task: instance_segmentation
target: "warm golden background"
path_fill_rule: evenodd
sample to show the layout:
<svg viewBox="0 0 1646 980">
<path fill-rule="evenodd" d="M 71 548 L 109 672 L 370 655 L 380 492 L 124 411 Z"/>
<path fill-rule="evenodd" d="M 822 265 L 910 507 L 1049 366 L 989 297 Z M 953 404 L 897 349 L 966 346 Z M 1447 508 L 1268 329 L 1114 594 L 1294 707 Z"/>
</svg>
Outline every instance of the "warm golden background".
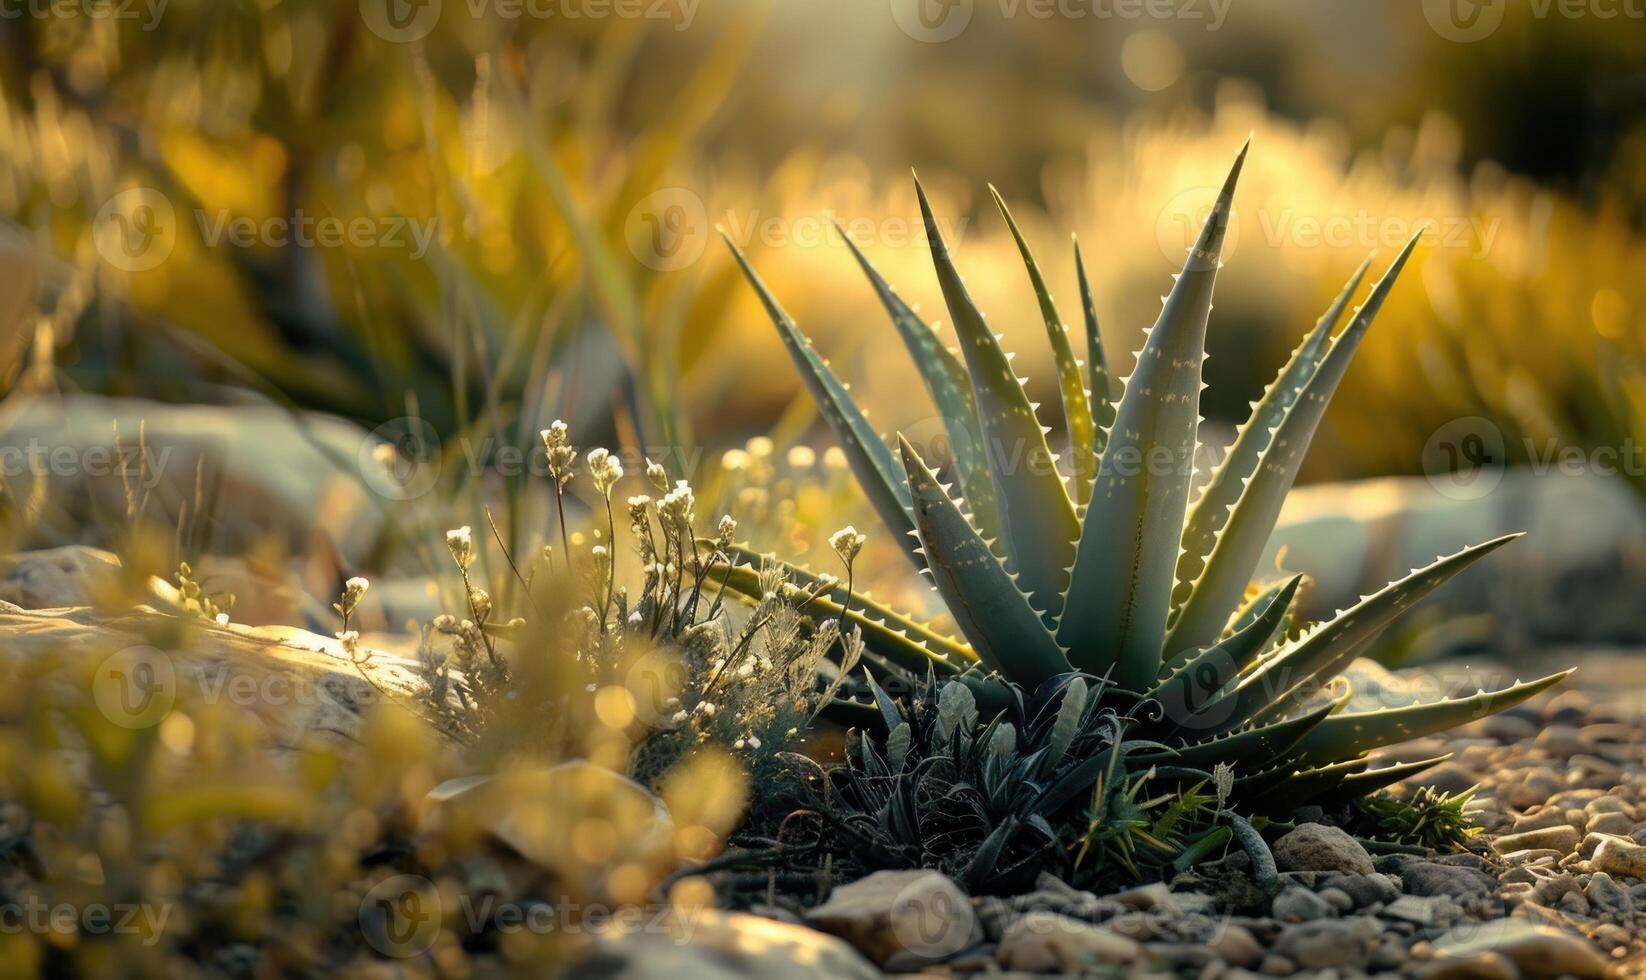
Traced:
<svg viewBox="0 0 1646 980">
<path fill-rule="evenodd" d="M 587 440 L 665 447 L 712 485 L 719 452 L 769 434 L 779 468 L 819 457 L 831 442 L 713 227 L 736 238 L 887 431 L 926 424 L 931 413 L 869 289 L 830 223 L 837 220 L 910 300 L 943 319 L 914 208 L 911 168 L 931 187 L 973 291 L 1051 403 L 1050 366 L 1028 284 L 985 188 L 991 180 L 1013 206 L 1066 309 L 1076 309 L 1069 235 L 1083 243 L 1111 358 L 1122 375 L 1233 152 L 1254 133 L 1213 324 L 1205 408 L 1216 444 L 1365 253 L 1389 254 L 1423 223 L 1434 229 L 1347 381 L 1308 463 L 1308 481 L 1425 473 L 1424 443 L 1455 418 L 1488 418 L 1515 462 L 1532 446 L 1625 447 L 1646 425 L 1641 235 L 1646 213 L 1646 26 L 1627 2 L 1342 4 L 992 0 L 703 3 L 318 2 L 170 3 L 157 12 L 134 4 L 115 17 L 16 18 L 1 24 L 0 207 L 8 219 L 1 381 L 15 395 L 52 390 L 219 404 L 272 400 L 372 426 L 415 416 L 447 442 L 462 433 L 528 447 L 547 420 L 565 416 Z M 351 240 L 336 248 L 208 238 L 219 222 L 303 214 L 409 229 L 404 240 Z M 105 257 L 111 234 L 141 225 L 154 192 L 172 209 L 166 260 L 135 271 Z M 823 501 L 778 482 L 782 507 L 854 513 L 847 490 Z M 815 546 L 821 518 L 775 525 L 767 546 Z"/>
</svg>

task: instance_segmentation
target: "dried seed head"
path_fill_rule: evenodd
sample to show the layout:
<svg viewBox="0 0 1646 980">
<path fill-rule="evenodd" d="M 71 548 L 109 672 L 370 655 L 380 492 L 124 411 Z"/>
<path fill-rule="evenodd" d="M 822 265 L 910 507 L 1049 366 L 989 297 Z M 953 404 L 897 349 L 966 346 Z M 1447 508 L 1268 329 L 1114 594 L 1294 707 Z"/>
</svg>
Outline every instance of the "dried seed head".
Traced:
<svg viewBox="0 0 1646 980">
<path fill-rule="evenodd" d="M 572 477 L 577 451 L 570 445 L 568 427 L 563 420 L 556 420 L 547 429 L 539 431 L 547 454 L 549 470 L 559 486 L 564 486 Z"/>
<path fill-rule="evenodd" d="M 587 456 L 587 464 L 596 486 L 597 491 L 604 497 L 609 499 L 613 487 L 625 475 L 619 460 L 603 448 L 597 448 L 590 451 Z"/>
<path fill-rule="evenodd" d="M 471 530 L 470 526 L 465 525 L 446 532 L 446 543 L 455 561 L 460 569 L 466 570 L 472 566 L 475 557 Z"/>
<path fill-rule="evenodd" d="M 849 525 L 830 535 L 829 544 L 849 570 L 866 541 L 866 536 L 858 532 L 854 526 Z"/>
</svg>

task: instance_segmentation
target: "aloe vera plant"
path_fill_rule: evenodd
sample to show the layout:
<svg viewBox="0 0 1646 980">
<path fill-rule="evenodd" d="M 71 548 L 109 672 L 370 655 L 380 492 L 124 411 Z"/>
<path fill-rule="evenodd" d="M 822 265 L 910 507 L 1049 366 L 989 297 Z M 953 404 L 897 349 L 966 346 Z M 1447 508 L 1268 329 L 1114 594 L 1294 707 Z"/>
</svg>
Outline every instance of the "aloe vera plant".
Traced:
<svg viewBox="0 0 1646 980">
<path fill-rule="evenodd" d="M 1416 570 L 1329 619 L 1295 632 L 1291 619 L 1300 577 L 1254 589 L 1252 576 L 1327 404 L 1418 240 L 1406 244 L 1338 332 L 1371 260 L 1355 273 L 1257 402 L 1220 465 L 1192 500 L 1206 331 L 1234 189 L 1247 150 L 1243 147 L 1113 406 L 1093 303 L 1076 245 L 1088 358 L 1085 374 L 1073 356 L 1067 329 L 1026 242 L 997 194 L 994 198 L 1019 247 L 1054 352 L 1065 427 L 1075 441 L 1074 465 L 1060 473 L 1039 416 L 1001 343 L 969 296 L 917 179 L 916 188 L 936 273 L 960 351 L 950 352 L 855 248 L 854 252 L 914 360 L 947 428 L 953 456 L 935 467 L 899 434 L 895 447 L 877 433 L 844 385 L 733 245 L 734 250 L 873 506 L 941 597 L 963 636 L 952 636 L 796 567 L 787 571 L 822 612 L 863 629 L 867 664 L 917 677 L 929 671 L 970 683 L 984 702 L 1000 706 L 1003 687 L 1035 690 L 1073 671 L 1105 679 L 1104 698 L 1169 748 L 1157 758 L 1184 766 L 1232 765 L 1239 795 L 1277 809 L 1328 795 L 1360 796 L 1442 761 L 1437 759 L 1368 772 L 1367 752 L 1505 709 L 1557 683 L 1566 673 L 1460 698 L 1377 711 L 1347 712 L 1338 676 L 1392 618 L 1514 536 L 1487 541 Z M 753 554 L 725 582 L 742 593 L 754 590 Z"/>
</svg>

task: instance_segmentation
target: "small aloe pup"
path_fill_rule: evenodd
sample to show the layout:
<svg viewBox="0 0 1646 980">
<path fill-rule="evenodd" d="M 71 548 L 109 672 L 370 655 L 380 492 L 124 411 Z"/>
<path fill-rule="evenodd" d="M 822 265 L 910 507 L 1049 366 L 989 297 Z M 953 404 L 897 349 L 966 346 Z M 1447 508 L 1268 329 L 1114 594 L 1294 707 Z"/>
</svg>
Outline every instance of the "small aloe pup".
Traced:
<svg viewBox="0 0 1646 980">
<path fill-rule="evenodd" d="M 843 385 L 737 251 L 741 263 L 876 510 L 942 598 L 965 639 L 950 637 L 861 595 L 822 589 L 819 608 L 863 626 L 870 662 L 887 671 L 957 677 L 986 693 L 1003 685 L 975 679 L 986 671 L 1027 692 L 1049 691 L 1072 671 L 1104 679 L 1103 699 L 1137 724 L 1138 736 L 1170 745 L 1175 764 L 1208 769 L 1223 762 L 1237 773 L 1236 796 L 1271 806 L 1323 796 L 1362 795 L 1442 760 L 1367 773 L 1367 752 L 1505 709 L 1555 684 L 1564 673 L 1474 696 L 1368 712 L 1342 712 L 1347 697 L 1320 696 L 1392 618 L 1513 536 L 1492 540 L 1438 560 L 1299 633 L 1290 628 L 1298 577 L 1253 590 L 1252 578 L 1310 439 L 1362 339 L 1418 241 L 1408 242 L 1334 337 L 1371 261 L 1362 265 L 1268 387 L 1200 494 L 1191 500 L 1207 322 L 1235 185 L 1247 151 L 1243 147 L 1113 406 L 1092 297 L 1076 246 L 1088 358 L 1084 371 L 1036 262 L 999 194 L 994 198 L 1018 245 L 1054 354 L 1064 420 L 1075 450 L 1069 478 L 1059 474 L 1042 423 L 1005 351 L 966 291 L 917 180 L 916 187 L 939 284 L 953 323 L 960 354 L 949 351 L 854 248 L 856 256 L 912 356 L 947 427 L 952 456 L 939 472 L 900 434 L 894 448 L 878 435 Z M 750 590 L 752 568 L 727 579 L 731 589 Z M 819 578 L 792 568 L 797 583 L 816 590 Z"/>
</svg>

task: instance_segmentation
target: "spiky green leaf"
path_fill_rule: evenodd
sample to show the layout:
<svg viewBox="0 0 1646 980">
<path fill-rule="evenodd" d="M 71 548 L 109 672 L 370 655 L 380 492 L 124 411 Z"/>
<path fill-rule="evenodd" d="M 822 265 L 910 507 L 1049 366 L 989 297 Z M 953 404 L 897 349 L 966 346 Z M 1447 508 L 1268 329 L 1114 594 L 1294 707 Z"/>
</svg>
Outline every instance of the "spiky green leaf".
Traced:
<svg viewBox="0 0 1646 980">
<path fill-rule="evenodd" d="M 1241 598 L 1278 519 L 1282 505 L 1293 484 L 1313 435 L 1359 344 L 1421 236 L 1421 232 L 1408 242 L 1373 289 L 1349 326 L 1336 339 L 1295 400 L 1283 412 L 1272 437 L 1262 449 L 1250 479 L 1245 482 L 1216 539 L 1200 573 L 1174 619 L 1166 645 L 1168 655 L 1212 642 L 1222 633 Z"/>
<path fill-rule="evenodd" d="M 1058 614 L 1079 527 L 1073 504 L 1057 470 L 1042 427 L 1010 361 L 967 292 L 945 244 L 923 189 L 915 182 L 935 269 L 971 378 L 984 445 L 995 484 L 1003 547 L 1036 609 L 1052 618 Z"/>
<path fill-rule="evenodd" d="M 1299 706 L 1324 682 L 1336 676 L 1393 618 L 1489 553 L 1516 538 L 1519 534 L 1503 536 L 1445 557 L 1390 584 L 1327 622 L 1322 622 L 1280 650 L 1247 675 L 1230 697 L 1238 700 L 1229 715 L 1238 724 L 1275 718 Z"/>
<path fill-rule="evenodd" d="M 978 421 L 976 403 L 964 365 L 939 339 L 937 335 L 893 289 L 846 234 L 836 227 L 873 287 L 908 350 L 942 419 L 952 456 L 974 524 L 987 539 L 999 536 L 994 487 Z"/>
<path fill-rule="evenodd" d="M 909 491 L 893 454 L 851 397 L 848 390 L 775 299 L 736 244 L 722 234 L 761 301 L 841 447 L 858 482 L 882 520 L 917 564 L 907 532 L 914 527 Z"/>
<path fill-rule="evenodd" d="M 1073 471 L 1077 502 L 1084 503 L 1096 471 L 1097 456 L 1093 449 L 1096 442 L 1096 428 L 1080 366 L 1071 345 L 1068 332 L 1032 251 L 1000 193 L 990 184 L 989 191 L 1019 250 L 1037 301 L 1052 352 L 1074 462 Z"/>
<path fill-rule="evenodd" d="M 1138 357 L 1119 405 L 1082 528 L 1059 637 L 1079 668 L 1099 675 L 1111 670 L 1121 687 L 1140 692 L 1153 685 L 1158 673 L 1196 447 L 1207 319 L 1234 187 L 1247 151 L 1243 147 L 1196 243 Z"/>
<path fill-rule="evenodd" d="M 1492 692 L 1482 691 L 1470 696 L 1408 706 L 1342 714 L 1328 719 L 1308 734 L 1299 745 L 1300 753 L 1306 761 L 1319 764 L 1334 762 L 1360 755 L 1371 750 L 1436 733 L 1491 715 L 1520 703 L 1553 686 L 1572 672 L 1567 670 L 1529 682 L 1519 682 L 1507 688 Z"/>
<path fill-rule="evenodd" d="M 1013 681 L 1031 687 L 1045 677 L 1070 669 L 1054 638 L 1013 577 L 963 517 L 960 510 L 910 444 L 900 437 L 900 449 L 913 495 L 918 537 L 928 565 L 927 574 L 984 665 Z"/>
<path fill-rule="evenodd" d="M 1246 482 L 1255 473 L 1274 432 L 1320 364 L 1326 344 L 1370 266 L 1370 257 L 1365 259 L 1311 331 L 1304 338 L 1240 427 L 1227 453 L 1192 506 L 1182 535 L 1183 554 L 1179 557 L 1173 607 L 1180 606 L 1189 594 L 1232 507 L 1238 502 Z"/>
<path fill-rule="evenodd" d="M 1090 405 L 1095 427 L 1093 451 L 1100 459 L 1104 450 L 1113 416 L 1108 368 L 1093 294 L 1089 282 L 1079 243 L 1074 241 L 1074 254 L 1086 335 Z M 1080 503 L 1084 503 L 1090 492 L 1089 486 Z"/>
</svg>

